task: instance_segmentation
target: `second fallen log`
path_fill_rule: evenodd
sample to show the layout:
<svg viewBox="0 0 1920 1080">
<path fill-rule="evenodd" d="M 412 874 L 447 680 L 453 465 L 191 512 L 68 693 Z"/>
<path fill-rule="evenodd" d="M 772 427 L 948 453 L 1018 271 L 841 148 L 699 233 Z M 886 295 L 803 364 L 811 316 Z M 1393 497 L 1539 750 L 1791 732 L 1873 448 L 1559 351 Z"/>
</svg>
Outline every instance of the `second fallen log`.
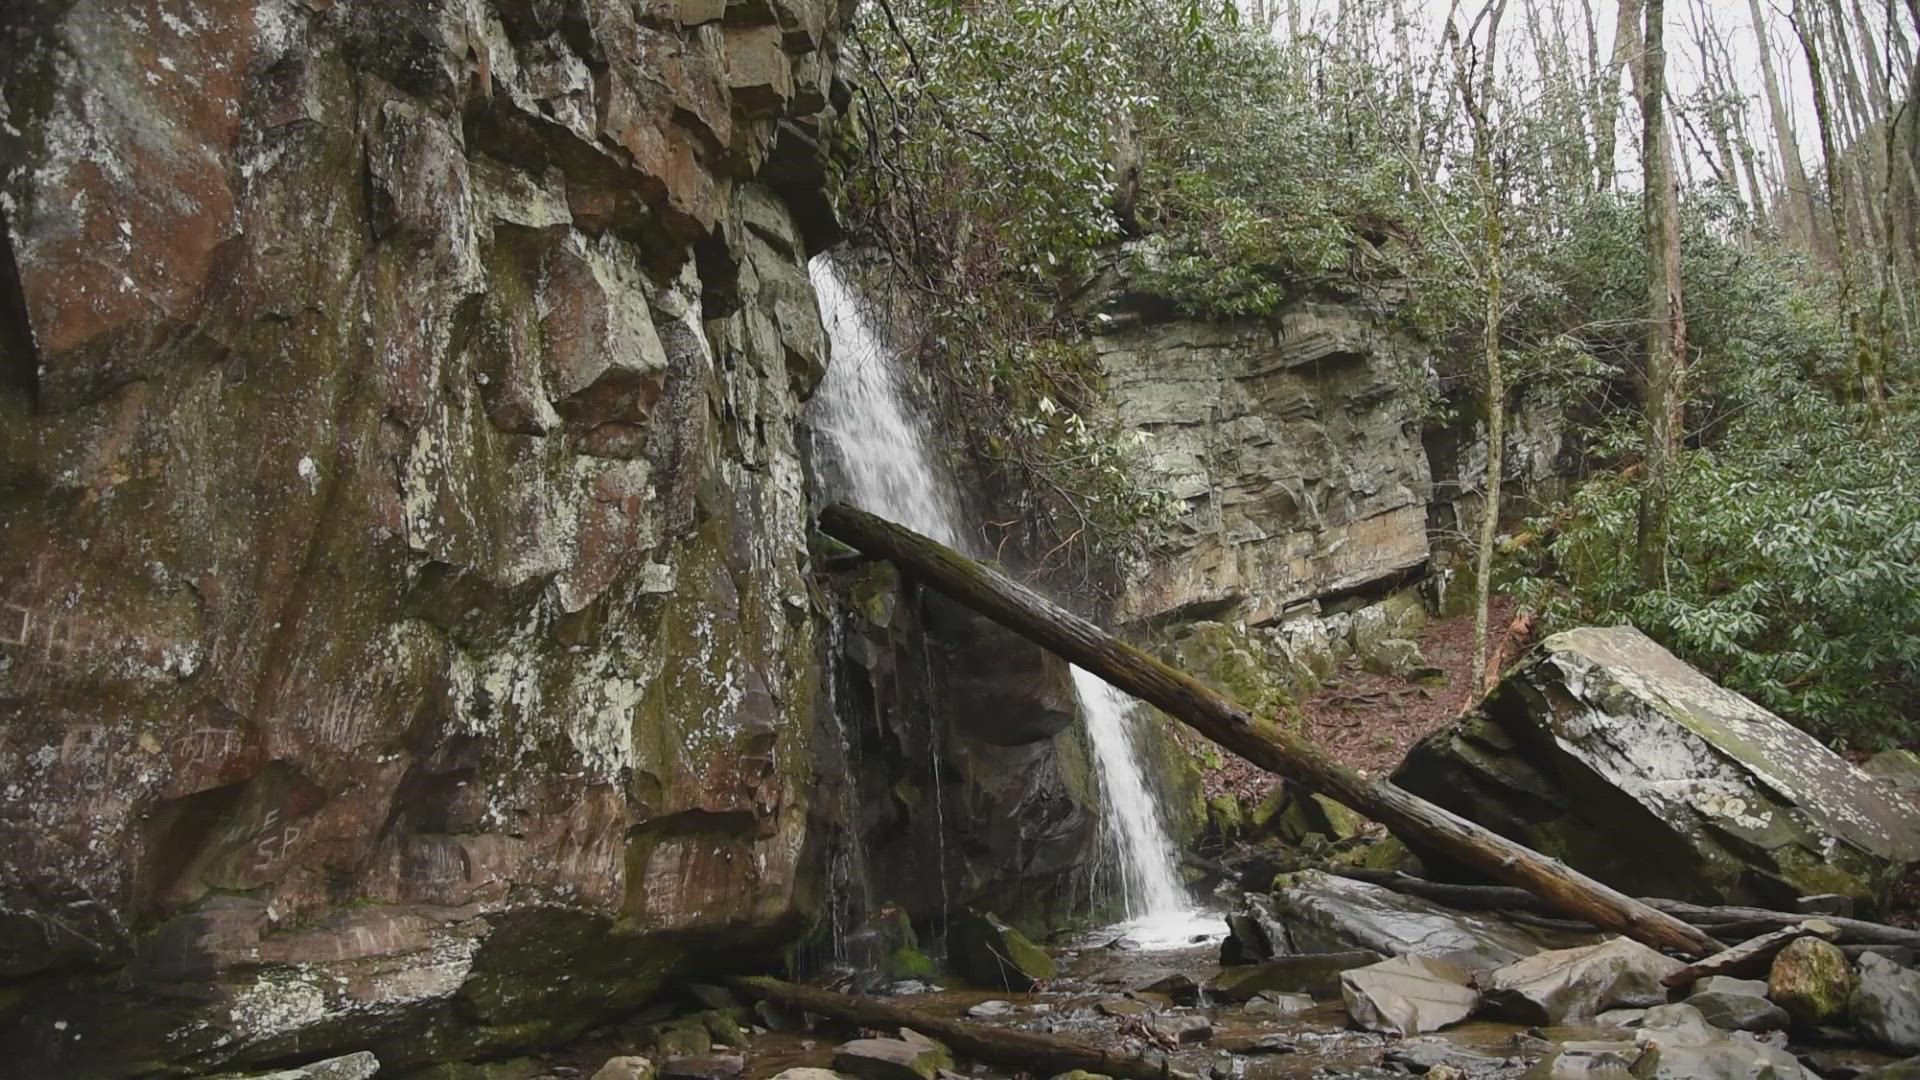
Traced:
<svg viewBox="0 0 1920 1080">
<path fill-rule="evenodd" d="M 830 536 L 874 556 L 891 560 L 905 573 L 988 616 L 1138 698 L 1150 702 L 1204 736 L 1258 766 L 1325 795 L 1393 829 L 1420 837 L 1424 843 L 1493 879 L 1525 889 L 1558 911 L 1658 948 L 1695 956 L 1718 951 L 1720 946 L 1701 931 L 1385 781 L 1369 779 L 1332 759 L 1324 750 L 1267 718 L 1257 717 L 1198 682 L 975 561 L 924 536 L 843 503 L 822 511 L 821 528 Z"/>
</svg>

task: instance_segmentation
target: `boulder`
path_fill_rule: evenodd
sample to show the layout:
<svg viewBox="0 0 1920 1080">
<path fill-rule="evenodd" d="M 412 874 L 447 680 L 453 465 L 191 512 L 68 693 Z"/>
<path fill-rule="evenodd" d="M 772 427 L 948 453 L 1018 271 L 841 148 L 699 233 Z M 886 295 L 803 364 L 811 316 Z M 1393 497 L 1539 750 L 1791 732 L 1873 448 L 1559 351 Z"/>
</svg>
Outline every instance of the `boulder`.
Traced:
<svg viewBox="0 0 1920 1080">
<path fill-rule="evenodd" d="M 1145 1002 L 1130 998 L 1113 998 L 1097 1002 L 1095 1008 L 1101 1015 L 1111 1017 L 1129 1017 L 1146 1016 L 1153 1012 L 1152 1006 Z"/>
<path fill-rule="evenodd" d="M 1263 991 L 1244 1004 L 1243 1013 L 1248 1016 L 1284 1017 L 1297 1015 L 1314 1007 L 1314 999 L 1309 995 L 1297 993 L 1283 993 L 1271 991 Z"/>
<path fill-rule="evenodd" d="M 1610 1008 L 1664 1005 L 1668 996 L 1661 980 L 1681 967 L 1680 963 L 1628 938 L 1615 938 L 1595 945 L 1539 953 L 1494 971 L 1484 983 L 1487 1004 L 1498 1016 L 1519 1023 L 1549 1026 L 1592 1017 Z"/>
<path fill-rule="evenodd" d="M 1564 1044 L 1539 1060 L 1522 1075 L 1521 1080 L 1635 1080 L 1630 1066 L 1640 1057 L 1640 1049 L 1632 1043 L 1600 1042 L 1583 1042 Z"/>
<path fill-rule="evenodd" d="M 836 1049 L 833 1060 L 833 1069 L 864 1080 L 933 1080 L 941 1070 L 952 1068 L 952 1056 L 942 1047 L 929 1041 L 871 1038 L 844 1043 Z"/>
<path fill-rule="evenodd" d="M 1176 973 L 1167 975 L 1139 989 L 1143 993 L 1162 995 L 1176 1005 L 1189 1006 L 1197 1004 L 1200 994 L 1198 986 L 1192 978 L 1184 974 Z"/>
<path fill-rule="evenodd" d="M 1378 962 L 1386 957 L 1369 949 L 1340 952 L 1285 956 L 1254 965 L 1225 969 L 1207 985 L 1208 995 L 1243 1004 L 1262 992 L 1305 993 L 1318 998 L 1332 996 L 1340 992 L 1340 977 L 1344 972 Z"/>
<path fill-rule="evenodd" d="M 998 999 L 991 999 L 971 1006 L 966 1011 L 967 1017 L 975 1019 L 987 1019 L 1001 1017 L 1013 1014 L 1017 1009 L 1011 1002 Z"/>
<path fill-rule="evenodd" d="M 1688 965 L 1668 978 L 1668 986 L 1679 986 L 1709 978 L 1766 976 L 1775 957 L 1791 943 L 1804 937 L 1815 936 L 1830 939 L 1838 935 L 1838 927 L 1822 919 L 1807 919 L 1797 924 L 1756 936 Z"/>
<path fill-rule="evenodd" d="M 1715 990 L 1693 992 L 1684 1002 L 1697 1009 L 1708 1023 L 1723 1030 L 1761 1032 L 1785 1029 L 1792 1022 L 1786 1011 L 1762 995 Z"/>
<path fill-rule="evenodd" d="M 1790 1053 L 1743 1034 L 1729 1034 L 1710 1026 L 1692 1006 L 1677 1004 L 1651 1008 L 1634 1038 L 1641 1051 L 1631 1070 L 1637 1080 L 1814 1080 Z"/>
<path fill-rule="evenodd" d="M 639 1056 L 618 1056 L 608 1060 L 603 1066 L 592 1075 L 591 1080 L 654 1080 L 656 1072 L 652 1062 L 647 1058 Z"/>
<path fill-rule="evenodd" d="M 1838 893 L 1870 899 L 1883 894 L 1898 867 L 1920 858 L 1920 812 L 1802 731 L 1743 697 L 1718 686 L 1631 627 L 1574 629 L 1551 636 L 1514 668 L 1479 711 L 1419 742 L 1393 776 L 1394 783 L 1632 894 L 1782 907 L 1807 894 Z M 1413 836 L 1401 837 L 1434 867 L 1445 866 Z"/>
<path fill-rule="evenodd" d="M 1897 1053 L 1920 1054 L 1920 973 L 1873 954 L 1860 957 L 1858 984 L 1853 991 L 1849 1005 L 1854 1025 L 1877 1045 Z"/>
<path fill-rule="evenodd" d="M 1876 754 L 1861 766 L 1864 772 L 1895 792 L 1904 795 L 1920 794 L 1920 754 L 1908 749 L 1893 749 Z"/>
<path fill-rule="evenodd" d="M 1854 987 L 1854 974 L 1846 956 L 1837 946 L 1818 937 L 1808 936 L 1793 941 L 1774 958 L 1768 977 L 1768 997 L 1788 1013 L 1795 1025 L 1810 1028 L 1836 1020 L 1845 1013 Z"/>
<path fill-rule="evenodd" d="M 1460 911 L 1372 884 L 1311 870 L 1277 877 L 1273 897 L 1275 910 L 1285 921 L 1294 947 L 1304 953 L 1367 949 L 1389 956 L 1409 955 L 1452 958 L 1472 969 L 1499 967 L 1546 948 L 1537 937 L 1490 914 Z"/>
<path fill-rule="evenodd" d="M 659 1068 L 659 1080 L 737 1080 L 744 1070 L 745 1060 L 742 1056 L 731 1054 L 716 1055 L 702 1054 L 667 1059 Z"/>
<path fill-rule="evenodd" d="M 1390 1047 L 1384 1055 L 1384 1061 L 1389 1064 L 1404 1066 L 1410 1072 L 1427 1076 L 1431 1079 L 1435 1068 L 1453 1069 L 1470 1076 L 1483 1076 L 1501 1069 L 1506 1063 L 1501 1059 L 1471 1052 L 1444 1038 L 1428 1036 L 1408 1039 Z"/>
<path fill-rule="evenodd" d="M 1400 956 L 1344 973 L 1341 977 L 1342 996 L 1351 1020 L 1364 1029 L 1394 1035 L 1411 1036 L 1459 1023 L 1472 1015 L 1480 995 L 1471 985 L 1472 972 L 1459 964 L 1434 957 Z"/>
<path fill-rule="evenodd" d="M 1271 899 L 1265 895 L 1253 894 L 1228 915 L 1228 934 L 1221 944 L 1221 963 L 1229 965 L 1253 963 L 1293 952 L 1286 926 L 1274 912 Z"/>
<path fill-rule="evenodd" d="M 980 986 L 1016 991 L 1030 990 L 1039 982 L 1056 977 L 1057 969 L 1052 958 L 1017 930 L 1007 925 L 991 914 L 964 908 L 956 917 L 948 937 L 949 961 L 959 976 Z"/>
</svg>

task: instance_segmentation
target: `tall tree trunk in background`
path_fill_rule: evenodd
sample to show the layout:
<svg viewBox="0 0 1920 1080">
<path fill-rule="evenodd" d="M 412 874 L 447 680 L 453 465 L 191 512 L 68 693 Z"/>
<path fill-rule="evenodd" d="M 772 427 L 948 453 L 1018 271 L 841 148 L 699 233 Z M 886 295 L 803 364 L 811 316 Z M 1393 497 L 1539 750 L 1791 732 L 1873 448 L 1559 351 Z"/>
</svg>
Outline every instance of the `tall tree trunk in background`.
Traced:
<svg viewBox="0 0 1920 1080">
<path fill-rule="evenodd" d="M 1811 191 L 1773 58 L 1767 19 L 1760 0 L 1748 0 L 1769 111 L 1775 136 L 1776 150 L 1780 159 L 1785 194 L 1783 211 L 1787 235 L 1796 236 L 1811 250 L 1820 250 Z"/>
<path fill-rule="evenodd" d="M 1642 585 L 1657 588 L 1664 578 L 1664 563 L 1673 467 L 1684 422 L 1682 407 L 1687 339 L 1681 283 L 1678 201 L 1665 114 L 1666 55 L 1664 39 L 1665 0 L 1646 0 L 1643 62 L 1639 88 L 1643 123 L 1643 208 L 1648 247 L 1649 334 L 1646 367 L 1646 479 L 1639 508 L 1638 543 Z"/>
<path fill-rule="evenodd" d="M 1620 79 L 1639 44 L 1636 22 L 1644 0 L 1619 0 L 1614 41 L 1606 73 L 1601 85 L 1596 122 L 1596 191 L 1612 191 L 1615 180 Z"/>
<path fill-rule="evenodd" d="M 1470 694 L 1476 698 L 1486 692 L 1490 595 L 1493 550 L 1499 522 L 1501 486 L 1504 464 L 1504 421 L 1506 385 L 1501 353 L 1502 290 L 1504 233 L 1503 202 L 1497 180 L 1494 156 L 1494 129 L 1490 117 L 1497 81 L 1498 35 L 1507 0 L 1492 0 L 1481 13 L 1487 24 L 1485 49 L 1476 87 L 1467 60 L 1467 46 L 1450 20 L 1446 32 L 1453 41 L 1459 90 L 1471 127 L 1475 171 L 1482 203 L 1484 248 L 1486 401 L 1488 446 L 1480 533 L 1476 556 L 1474 653 Z"/>
<path fill-rule="evenodd" d="M 1806 0 L 1794 0 L 1791 20 L 1808 64 L 1819 137 L 1825 166 L 1828 211 L 1835 223 L 1833 239 L 1839 274 L 1839 301 L 1853 348 L 1857 388 L 1866 407 L 1869 423 L 1877 427 L 1884 413 L 1884 389 L 1875 351 L 1867 336 L 1855 289 L 1855 270 L 1846 213 L 1842 164 L 1835 143 L 1833 111 L 1826 88 L 1817 28 L 1811 25 Z"/>
</svg>

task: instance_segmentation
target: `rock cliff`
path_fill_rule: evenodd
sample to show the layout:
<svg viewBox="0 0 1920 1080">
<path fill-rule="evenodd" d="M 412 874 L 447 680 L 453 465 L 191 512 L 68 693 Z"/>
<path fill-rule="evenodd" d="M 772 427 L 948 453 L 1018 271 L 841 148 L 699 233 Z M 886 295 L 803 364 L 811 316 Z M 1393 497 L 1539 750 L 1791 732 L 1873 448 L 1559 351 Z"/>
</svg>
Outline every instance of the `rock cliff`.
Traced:
<svg viewBox="0 0 1920 1080">
<path fill-rule="evenodd" d="M 821 230 L 817 141 L 831 106 L 838 0 L 153 0 L 65 0 L 13 12 L 0 62 L 0 304 L 0 851 L 0 1045 L 31 1074 L 84 1077 L 374 1049 L 389 1069 L 563 1037 L 645 997 L 693 951 L 775 955 L 803 920 L 816 622 L 804 573 L 806 506 L 794 417 L 826 357 L 803 261 Z"/>
</svg>

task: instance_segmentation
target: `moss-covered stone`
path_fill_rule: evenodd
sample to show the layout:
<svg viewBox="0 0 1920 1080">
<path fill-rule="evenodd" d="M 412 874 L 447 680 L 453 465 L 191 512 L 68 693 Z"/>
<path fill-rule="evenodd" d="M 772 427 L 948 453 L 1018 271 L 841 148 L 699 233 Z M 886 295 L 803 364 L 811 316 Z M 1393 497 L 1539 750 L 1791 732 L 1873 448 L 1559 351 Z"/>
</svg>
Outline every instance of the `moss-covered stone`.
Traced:
<svg viewBox="0 0 1920 1080">
<path fill-rule="evenodd" d="M 949 961 L 960 976 L 980 986 L 1008 990 L 1029 990 L 1036 984 L 1056 977 L 1057 969 L 1052 957 L 1022 934 L 990 914 L 967 909 L 957 914 L 948 938 Z"/>
<path fill-rule="evenodd" d="M 1847 957 L 1837 946 L 1821 938 L 1809 936 L 1794 940 L 1775 957 L 1768 975 L 1768 997 L 1787 1012 L 1797 1026 L 1808 1028 L 1835 1021 L 1845 1014 L 1854 986 L 1854 975 Z"/>
<path fill-rule="evenodd" d="M 1231 793 L 1223 793 L 1208 801 L 1208 820 L 1214 831 L 1225 837 L 1234 837 L 1244 832 L 1247 826 L 1246 817 L 1238 797 Z"/>
<path fill-rule="evenodd" d="M 938 964 L 919 950 L 910 946 L 901 946 L 886 958 L 883 969 L 888 978 L 929 980 L 939 976 Z"/>
</svg>

